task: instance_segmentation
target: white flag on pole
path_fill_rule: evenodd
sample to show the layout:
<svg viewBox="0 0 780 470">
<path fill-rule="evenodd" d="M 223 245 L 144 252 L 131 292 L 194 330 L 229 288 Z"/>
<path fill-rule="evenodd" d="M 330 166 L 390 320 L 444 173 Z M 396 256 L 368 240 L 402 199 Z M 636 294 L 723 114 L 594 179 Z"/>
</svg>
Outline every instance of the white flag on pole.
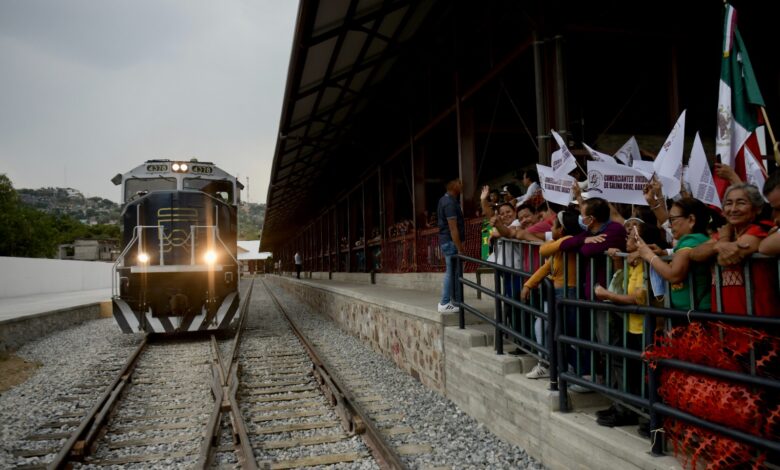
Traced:
<svg viewBox="0 0 780 470">
<path fill-rule="evenodd" d="M 542 189 L 544 199 L 551 202 L 565 206 L 568 206 L 572 198 L 571 188 L 575 181 L 573 177 L 566 175 L 556 176 L 552 168 L 547 166 L 537 164 L 537 169 Z"/>
<path fill-rule="evenodd" d="M 703 146 L 698 132 L 697 131 L 693 144 L 687 169 L 684 173 L 684 181 L 689 185 L 693 197 L 706 204 L 715 206 L 721 208 L 721 202 L 708 164 Z"/>
<path fill-rule="evenodd" d="M 584 148 L 588 151 L 592 159 L 595 161 L 617 164 L 617 161 L 611 156 L 595 150 L 588 146 L 587 144 L 583 143 Z"/>
<path fill-rule="evenodd" d="M 628 166 L 633 166 L 633 162 L 641 159 L 641 155 L 638 144 L 634 136 L 632 136 L 615 154 L 615 158 L 616 158 Z"/>
<path fill-rule="evenodd" d="M 748 146 L 744 146 L 744 157 L 746 177 L 747 183 L 756 186 L 763 195 L 763 189 L 766 178 L 763 172 L 758 159 L 753 155 Z"/>
<path fill-rule="evenodd" d="M 639 160 L 635 159 L 632 163 L 631 167 L 649 174 L 652 175 L 654 171 L 653 162 L 639 159 Z"/>
<path fill-rule="evenodd" d="M 555 130 L 550 130 L 560 148 L 560 153 L 553 152 L 551 162 L 551 166 L 556 176 L 560 176 L 567 175 L 578 166 L 575 158 L 570 152 L 562 138 Z"/>
<path fill-rule="evenodd" d="M 665 198 L 672 198 L 678 195 L 681 187 L 682 171 L 682 162 L 684 138 L 685 118 L 686 111 L 683 111 L 674 126 L 655 159 L 653 163 L 654 170 L 662 185 Z"/>
<path fill-rule="evenodd" d="M 649 180 L 651 175 L 640 170 L 615 163 L 589 161 L 587 166 L 588 170 L 588 193 L 590 197 L 599 197 L 611 202 L 641 205 L 648 205 L 643 195 L 643 191 Z"/>
</svg>

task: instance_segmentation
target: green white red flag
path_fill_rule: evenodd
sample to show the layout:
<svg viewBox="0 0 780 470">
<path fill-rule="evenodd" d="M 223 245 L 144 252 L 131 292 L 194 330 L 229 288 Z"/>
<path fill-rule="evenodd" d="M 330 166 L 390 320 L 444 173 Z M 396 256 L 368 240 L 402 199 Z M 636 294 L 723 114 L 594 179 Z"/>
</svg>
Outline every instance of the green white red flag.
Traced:
<svg viewBox="0 0 780 470">
<path fill-rule="evenodd" d="M 726 3 L 723 40 L 723 52 L 720 82 L 716 139 L 716 153 L 720 155 L 722 163 L 727 164 L 732 167 L 743 181 L 751 181 L 761 189 L 766 178 L 766 171 L 760 156 L 759 144 L 756 129 L 763 124 L 760 111 L 764 104 L 745 46 L 738 30 L 736 10 L 730 5 Z M 719 186 L 719 190 L 726 189 Z"/>
</svg>

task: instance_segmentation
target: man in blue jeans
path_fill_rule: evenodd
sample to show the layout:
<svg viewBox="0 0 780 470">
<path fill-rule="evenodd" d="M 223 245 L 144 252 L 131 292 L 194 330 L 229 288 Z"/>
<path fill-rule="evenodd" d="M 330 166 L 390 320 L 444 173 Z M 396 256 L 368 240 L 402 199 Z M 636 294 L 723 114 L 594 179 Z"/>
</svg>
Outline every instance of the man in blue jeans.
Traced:
<svg viewBox="0 0 780 470">
<path fill-rule="evenodd" d="M 438 305 L 438 312 L 443 313 L 457 311 L 457 307 L 450 302 L 453 297 L 456 303 L 462 301 L 459 297 L 459 290 L 455 288 L 455 283 L 460 274 L 461 270 L 456 270 L 457 263 L 454 255 L 463 252 L 463 242 L 465 234 L 465 223 L 459 200 L 463 185 L 459 178 L 449 182 L 446 187 L 447 191 L 438 202 L 437 213 L 437 219 L 439 231 L 439 241 L 441 250 L 445 257 L 446 265 L 446 271 L 444 277 L 441 301 Z"/>
</svg>

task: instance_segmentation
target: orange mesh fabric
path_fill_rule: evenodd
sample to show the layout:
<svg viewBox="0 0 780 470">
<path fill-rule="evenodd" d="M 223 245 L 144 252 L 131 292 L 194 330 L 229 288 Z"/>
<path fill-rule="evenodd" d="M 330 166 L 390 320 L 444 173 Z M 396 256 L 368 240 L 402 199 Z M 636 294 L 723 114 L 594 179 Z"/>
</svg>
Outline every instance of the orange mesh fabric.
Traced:
<svg viewBox="0 0 780 470">
<path fill-rule="evenodd" d="M 780 403 L 776 394 L 758 387 L 750 387 L 700 374 L 673 369 L 665 369 L 661 372 L 659 394 L 666 404 L 706 420 L 771 440 L 777 440 L 780 430 Z M 729 326 L 721 323 L 694 323 L 687 326 L 675 328 L 667 334 L 659 334 L 655 345 L 649 347 L 644 356 L 654 368 L 657 360 L 669 358 L 742 373 L 750 373 L 751 353 L 755 358 L 756 375 L 777 379 L 779 342 L 777 337 L 749 328 Z M 763 468 L 766 455 L 750 446 L 686 423 L 666 418 L 664 427 L 667 435 L 684 467 L 703 468 Z"/>
</svg>

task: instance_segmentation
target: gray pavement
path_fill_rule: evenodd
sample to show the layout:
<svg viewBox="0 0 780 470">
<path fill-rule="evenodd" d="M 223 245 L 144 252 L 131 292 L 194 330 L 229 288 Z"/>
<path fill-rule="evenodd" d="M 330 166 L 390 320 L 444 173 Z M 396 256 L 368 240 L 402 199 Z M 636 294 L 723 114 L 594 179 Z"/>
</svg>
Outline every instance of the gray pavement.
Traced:
<svg viewBox="0 0 780 470">
<path fill-rule="evenodd" d="M 0 323 L 28 317 L 34 317 L 51 312 L 103 302 L 111 300 L 111 288 L 93 290 L 42 294 L 33 296 L 13 297 L 0 298 Z"/>
</svg>

